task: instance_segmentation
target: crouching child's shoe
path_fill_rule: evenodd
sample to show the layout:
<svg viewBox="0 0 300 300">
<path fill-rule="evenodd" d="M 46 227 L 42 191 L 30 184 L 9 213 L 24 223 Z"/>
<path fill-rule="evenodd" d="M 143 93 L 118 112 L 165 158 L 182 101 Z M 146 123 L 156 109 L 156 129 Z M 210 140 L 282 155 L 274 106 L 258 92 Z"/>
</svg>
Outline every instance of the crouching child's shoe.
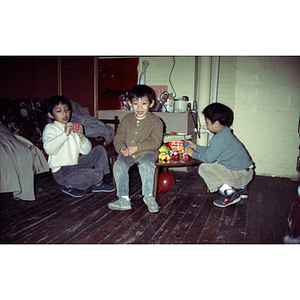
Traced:
<svg viewBox="0 0 300 300">
<path fill-rule="evenodd" d="M 213 203 L 215 206 L 223 208 L 224 207 L 230 206 L 230 205 L 238 203 L 241 199 L 241 198 L 238 192 L 236 191 L 235 191 L 230 195 L 224 195 L 220 194 L 219 196 Z"/>
<path fill-rule="evenodd" d="M 108 204 L 108 207 L 113 210 L 121 210 L 119 211 L 130 210 L 131 208 L 131 204 L 130 200 L 128 200 L 124 197 L 118 197 L 120 198 L 116 201 Z"/>
<path fill-rule="evenodd" d="M 155 198 L 151 195 L 147 195 L 145 196 L 144 196 L 143 200 L 146 205 L 147 205 L 149 212 L 154 213 L 159 211 L 159 207 L 156 201 L 155 202 Z"/>
<path fill-rule="evenodd" d="M 240 189 L 236 189 L 239 194 L 240 195 L 241 199 L 244 199 L 248 198 L 248 191 L 247 187 L 247 186 Z"/>
<path fill-rule="evenodd" d="M 64 186 L 62 190 L 62 192 L 69 195 L 73 197 L 82 197 L 86 195 L 84 191 L 73 188 L 69 186 Z"/>
<path fill-rule="evenodd" d="M 116 187 L 107 183 L 108 182 L 103 181 L 102 180 L 99 184 L 95 185 L 92 186 L 92 192 L 112 192 L 116 190 Z"/>
</svg>

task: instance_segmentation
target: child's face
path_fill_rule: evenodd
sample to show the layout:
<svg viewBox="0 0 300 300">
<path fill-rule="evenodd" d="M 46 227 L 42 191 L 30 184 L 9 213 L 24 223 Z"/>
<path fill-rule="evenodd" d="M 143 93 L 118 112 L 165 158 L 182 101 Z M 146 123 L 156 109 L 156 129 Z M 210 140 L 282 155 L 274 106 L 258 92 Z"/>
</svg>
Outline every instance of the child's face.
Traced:
<svg viewBox="0 0 300 300">
<path fill-rule="evenodd" d="M 221 125 L 219 121 L 215 121 L 213 124 L 210 119 L 206 118 L 205 119 L 206 125 L 208 130 L 212 133 L 215 134 L 219 132 L 222 128 L 227 127 L 223 125 Z"/>
<path fill-rule="evenodd" d="M 205 119 L 206 126 L 207 128 L 210 132 L 215 134 L 216 133 L 215 122 L 213 124 L 210 119 L 206 118 Z"/>
<path fill-rule="evenodd" d="M 63 124 L 67 124 L 69 121 L 71 112 L 67 104 L 62 104 L 60 101 L 59 104 L 54 107 L 52 112 L 53 114 L 48 113 L 48 116 L 56 121 L 61 123 Z"/>
<path fill-rule="evenodd" d="M 138 118 L 142 118 L 147 115 L 148 112 L 150 108 L 154 105 L 154 101 L 150 104 L 149 100 L 147 96 L 145 96 L 141 98 L 135 98 L 137 97 L 132 98 L 132 100 L 128 102 L 130 106 L 131 107 Z"/>
</svg>

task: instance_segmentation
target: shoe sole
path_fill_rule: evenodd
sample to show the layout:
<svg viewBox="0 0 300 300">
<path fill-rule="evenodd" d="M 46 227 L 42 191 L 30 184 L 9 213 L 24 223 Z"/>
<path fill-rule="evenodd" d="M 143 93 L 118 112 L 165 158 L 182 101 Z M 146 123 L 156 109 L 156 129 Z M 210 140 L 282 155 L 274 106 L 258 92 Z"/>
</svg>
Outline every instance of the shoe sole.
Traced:
<svg viewBox="0 0 300 300">
<path fill-rule="evenodd" d="M 85 194 L 83 195 L 77 195 L 77 196 L 67 192 L 67 191 L 62 190 L 62 192 L 68 195 L 73 197 L 78 198 L 86 196 Z"/>
<path fill-rule="evenodd" d="M 226 205 L 219 204 L 214 202 L 213 203 L 215 206 L 220 207 L 222 208 L 227 207 L 231 205 L 235 204 L 241 201 L 241 197 L 238 198 L 234 201 Z"/>
<path fill-rule="evenodd" d="M 115 206 L 111 204 L 108 204 L 108 207 L 113 210 L 117 210 L 122 211 L 129 210 L 132 208 L 128 206 L 124 207 L 121 207 Z"/>
<path fill-rule="evenodd" d="M 116 190 L 116 188 L 113 190 L 93 190 L 91 191 L 95 193 L 100 192 L 112 192 Z"/>
<path fill-rule="evenodd" d="M 247 199 L 248 197 L 248 195 L 240 195 L 240 198 L 243 199 Z"/>
</svg>

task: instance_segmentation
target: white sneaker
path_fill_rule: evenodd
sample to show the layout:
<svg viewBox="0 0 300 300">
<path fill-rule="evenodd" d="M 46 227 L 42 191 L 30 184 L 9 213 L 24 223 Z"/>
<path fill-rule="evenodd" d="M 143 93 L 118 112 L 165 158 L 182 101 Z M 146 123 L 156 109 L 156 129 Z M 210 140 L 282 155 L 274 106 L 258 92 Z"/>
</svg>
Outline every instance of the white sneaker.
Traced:
<svg viewBox="0 0 300 300">
<path fill-rule="evenodd" d="M 144 196 L 143 200 L 144 202 L 148 207 L 149 212 L 154 213 L 159 211 L 159 207 L 157 203 L 156 202 L 154 197 L 149 195 L 145 195 L 147 196 Z"/>
<path fill-rule="evenodd" d="M 120 197 L 119 200 L 115 201 L 116 202 L 110 203 L 109 202 L 108 207 L 113 210 L 121 210 L 119 211 L 130 210 L 131 208 L 131 202 L 123 197 Z"/>
</svg>

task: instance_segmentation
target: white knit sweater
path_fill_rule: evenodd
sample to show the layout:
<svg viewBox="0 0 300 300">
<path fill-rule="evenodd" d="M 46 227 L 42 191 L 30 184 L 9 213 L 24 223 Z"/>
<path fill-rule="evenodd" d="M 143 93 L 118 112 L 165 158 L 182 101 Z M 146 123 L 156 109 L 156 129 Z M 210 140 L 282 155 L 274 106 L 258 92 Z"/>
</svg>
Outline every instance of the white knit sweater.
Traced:
<svg viewBox="0 0 300 300">
<path fill-rule="evenodd" d="M 74 165 L 78 164 L 79 153 L 85 155 L 89 153 L 92 147 L 91 142 L 85 137 L 84 141 L 82 142 L 77 134 L 72 131 L 68 137 L 64 131 L 65 125 L 60 123 L 54 122 L 56 123 L 47 124 L 43 132 L 43 145 L 45 152 L 49 155 L 48 160 L 49 167 L 51 168 L 53 173 L 58 171 L 62 166 Z"/>
</svg>

